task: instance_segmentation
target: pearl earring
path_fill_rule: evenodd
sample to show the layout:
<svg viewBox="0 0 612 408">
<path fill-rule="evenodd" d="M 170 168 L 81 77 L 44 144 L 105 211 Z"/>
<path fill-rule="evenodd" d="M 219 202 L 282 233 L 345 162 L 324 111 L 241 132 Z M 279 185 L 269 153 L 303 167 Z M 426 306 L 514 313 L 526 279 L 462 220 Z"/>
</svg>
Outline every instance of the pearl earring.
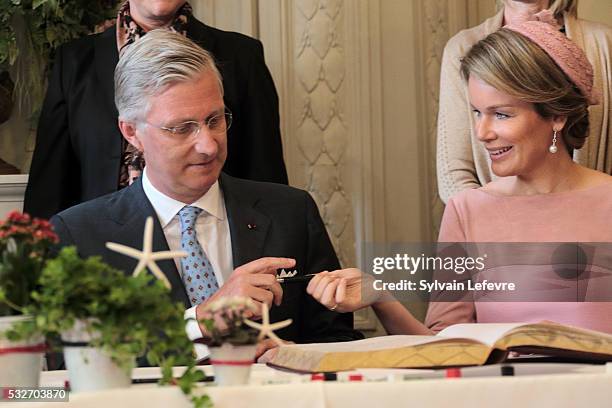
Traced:
<svg viewBox="0 0 612 408">
<path fill-rule="evenodd" d="M 549 152 L 553 154 L 557 153 L 558 148 L 557 148 L 556 144 L 557 140 L 557 135 L 558 131 L 556 130 L 554 130 L 552 143 L 549 147 Z"/>
</svg>

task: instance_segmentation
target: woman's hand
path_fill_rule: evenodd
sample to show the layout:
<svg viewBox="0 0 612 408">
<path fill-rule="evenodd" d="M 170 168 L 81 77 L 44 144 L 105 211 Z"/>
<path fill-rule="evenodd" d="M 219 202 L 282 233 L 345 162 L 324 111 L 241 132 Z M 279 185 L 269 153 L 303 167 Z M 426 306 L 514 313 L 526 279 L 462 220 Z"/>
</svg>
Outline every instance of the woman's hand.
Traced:
<svg viewBox="0 0 612 408">
<path fill-rule="evenodd" d="M 372 277 L 355 268 L 349 268 L 330 272 L 321 272 L 312 278 L 307 287 L 307 293 L 314 297 L 317 301 L 331 310 L 341 312 L 352 312 L 368 306 L 380 299 L 381 293 L 376 291 L 372 287 Z"/>
<path fill-rule="evenodd" d="M 266 339 L 261 341 L 257 344 L 256 353 L 256 359 L 257 363 L 261 363 L 265 364 L 272 360 L 278 351 L 278 344 L 271 339 Z M 283 344 L 286 345 L 295 344 L 294 342 L 288 341 L 283 340 Z"/>
</svg>

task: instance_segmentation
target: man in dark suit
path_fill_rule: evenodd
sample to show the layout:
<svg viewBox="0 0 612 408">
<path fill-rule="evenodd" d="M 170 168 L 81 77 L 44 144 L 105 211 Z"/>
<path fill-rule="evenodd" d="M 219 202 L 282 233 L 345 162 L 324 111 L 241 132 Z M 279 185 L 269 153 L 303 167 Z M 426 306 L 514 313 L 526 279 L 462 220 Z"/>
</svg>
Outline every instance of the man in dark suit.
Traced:
<svg viewBox="0 0 612 408">
<path fill-rule="evenodd" d="M 234 122 L 228 134 L 228 158 L 224 167 L 225 172 L 236 177 L 287 184 L 287 175 L 282 153 L 278 108 L 278 97 L 270 74 L 264 62 L 263 47 L 259 41 L 237 33 L 221 31 L 203 24 L 191 15 L 191 9 L 185 0 L 131 0 L 124 4 L 116 25 L 101 33 L 85 37 L 62 46 L 57 50 L 45 100 L 39 121 L 36 142 L 23 209 L 32 215 L 46 218 L 70 206 L 107 194 L 127 185 L 129 177 L 127 168 L 132 160 L 117 125 L 117 111 L 113 101 L 113 73 L 119 57 L 119 48 L 143 38 L 149 30 L 162 27 L 182 33 L 213 54 L 223 79 L 225 105 L 232 111 Z"/>
<path fill-rule="evenodd" d="M 150 216 L 155 219 L 153 251 L 186 250 L 190 256 L 179 261 L 172 260 L 160 261 L 159 266 L 172 285 L 172 296 L 186 306 L 188 315 L 197 317 L 206 303 L 225 296 L 246 296 L 259 303 L 275 304 L 271 311 L 272 322 L 291 317 L 294 323 L 278 333 L 282 339 L 300 342 L 343 341 L 362 337 L 352 329 L 352 315 L 337 313 L 322 306 L 307 294 L 303 284 L 286 284 L 282 288 L 276 280 L 277 268 L 296 269 L 300 275 L 338 269 L 339 264 L 315 204 L 308 193 L 284 185 L 243 180 L 221 173 L 227 150 L 226 131 L 231 124 L 231 115 L 225 111 L 219 74 L 208 54 L 188 39 L 165 30 L 155 30 L 128 48 L 120 60 L 115 75 L 116 102 L 119 113 L 119 126 L 126 140 L 144 154 L 146 165 L 143 176 L 128 188 L 65 210 L 51 219 L 63 245 L 76 245 L 82 256 L 101 255 L 106 262 L 131 274 L 136 260 L 106 249 L 105 243 L 110 241 L 141 249 L 145 219 Z"/>
</svg>

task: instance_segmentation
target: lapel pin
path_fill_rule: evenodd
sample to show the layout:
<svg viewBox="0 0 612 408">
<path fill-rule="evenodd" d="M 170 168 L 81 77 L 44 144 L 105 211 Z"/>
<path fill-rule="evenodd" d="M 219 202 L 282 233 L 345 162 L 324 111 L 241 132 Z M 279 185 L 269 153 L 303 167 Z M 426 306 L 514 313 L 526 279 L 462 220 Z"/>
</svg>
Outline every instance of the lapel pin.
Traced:
<svg viewBox="0 0 612 408">
<path fill-rule="evenodd" d="M 250 223 L 248 224 L 247 225 L 248 229 L 251 230 L 255 230 L 257 229 L 257 225 L 256 224 L 252 224 Z"/>
</svg>

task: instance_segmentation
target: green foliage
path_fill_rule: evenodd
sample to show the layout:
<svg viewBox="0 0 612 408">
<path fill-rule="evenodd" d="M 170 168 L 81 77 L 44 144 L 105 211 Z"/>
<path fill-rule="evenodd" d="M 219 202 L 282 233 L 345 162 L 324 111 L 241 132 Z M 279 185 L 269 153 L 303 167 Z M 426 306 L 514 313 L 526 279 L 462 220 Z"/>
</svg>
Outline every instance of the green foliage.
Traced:
<svg viewBox="0 0 612 408">
<path fill-rule="evenodd" d="M 19 29 L 16 25 L 15 19 L 22 19 L 25 24 L 25 34 L 33 39 L 32 46 L 36 53 L 42 56 L 46 62 L 52 51 L 61 44 L 69 40 L 83 36 L 93 31 L 94 27 L 106 20 L 114 17 L 116 1 L 109 0 L 10 0 L 0 2 L 0 20 L 3 33 L 12 33 L 12 35 L 0 35 L 0 64 L 11 60 L 9 50 L 13 50 L 13 62 L 18 54 L 15 41 L 15 34 Z"/>
<path fill-rule="evenodd" d="M 176 383 L 189 395 L 196 381 L 202 378 L 202 373 L 195 369 L 195 361 L 192 353 L 193 347 L 185 332 L 184 310 L 181 304 L 172 302 L 169 290 L 151 274 L 140 274 L 134 278 L 106 264 L 98 256 L 82 260 L 73 246 L 61 250 L 58 257 L 48 262 L 40 277 L 39 286 L 32 294 L 34 302 L 24 310 L 35 317 L 35 323 L 18 325 L 7 337 L 13 340 L 29 336 L 38 331 L 50 339 L 60 337 L 62 333 L 71 330 L 77 321 L 85 324 L 84 331 L 93 335 L 89 345 L 102 349 L 121 367 L 126 370 L 131 369 L 135 358 L 145 356 L 151 364 L 161 366 L 164 377 L 162 383 L 172 383 L 172 365 L 187 365 L 187 371 Z M 193 402 L 199 406 L 208 402 L 208 397 L 194 397 Z"/>
<path fill-rule="evenodd" d="M 0 71 L 16 65 L 16 73 L 13 79 L 16 85 L 17 98 L 21 106 L 27 99 L 35 111 L 41 102 L 46 76 L 46 72 L 55 49 L 61 44 L 92 32 L 95 26 L 115 16 L 116 0 L 1 0 L 0 5 Z M 26 58 L 24 62 L 17 64 L 20 57 Z M 35 100 L 29 101 L 29 95 Z"/>
<path fill-rule="evenodd" d="M 27 245 L 20 245 L 15 252 L 11 252 L 5 249 L 0 252 L 0 316 L 15 315 L 20 314 L 20 311 L 31 302 L 30 294 L 35 288 L 38 276 L 42 268 L 43 260 L 35 257 L 29 257 L 30 251 Z"/>
<path fill-rule="evenodd" d="M 52 232 L 52 228 L 48 221 L 39 219 L 32 219 L 29 215 L 16 212 L 11 212 L 6 219 L 0 222 L 0 316 L 14 315 L 21 314 L 24 308 L 31 304 L 33 300 L 31 294 L 37 287 L 40 275 L 51 246 L 58 241 L 57 236 Z"/>
</svg>

